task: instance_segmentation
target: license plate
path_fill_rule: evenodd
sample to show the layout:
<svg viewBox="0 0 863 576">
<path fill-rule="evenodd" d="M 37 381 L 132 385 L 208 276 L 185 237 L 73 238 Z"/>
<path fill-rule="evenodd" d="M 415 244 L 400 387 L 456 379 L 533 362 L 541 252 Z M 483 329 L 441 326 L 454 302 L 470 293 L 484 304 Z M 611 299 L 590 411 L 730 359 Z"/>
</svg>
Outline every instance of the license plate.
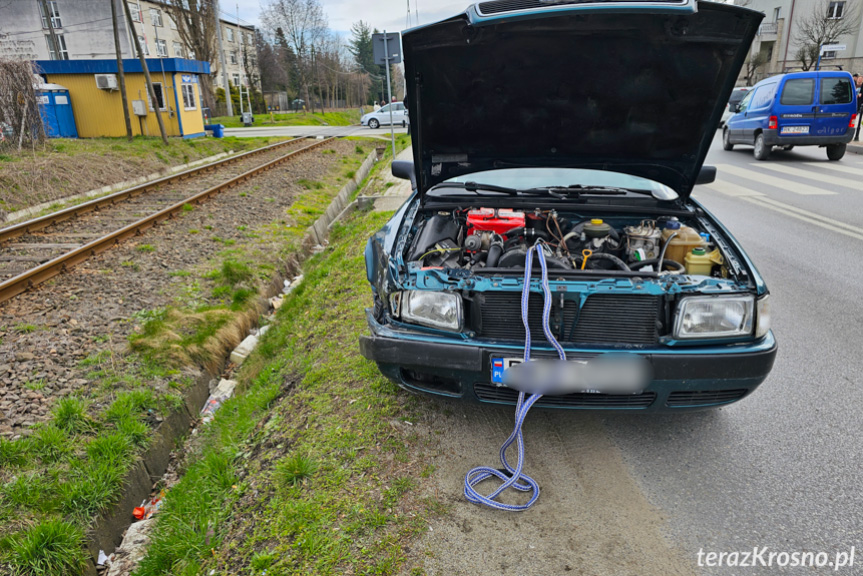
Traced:
<svg viewBox="0 0 863 576">
<path fill-rule="evenodd" d="M 781 134 L 809 134 L 809 126 L 786 126 L 781 129 Z"/>
<path fill-rule="evenodd" d="M 647 360 L 639 355 L 608 353 L 591 359 L 581 358 L 573 358 L 564 363 L 548 358 L 532 360 L 529 366 L 522 366 L 523 359 L 515 357 L 491 357 L 491 382 L 499 387 L 507 387 L 531 394 L 536 393 L 558 395 L 570 393 L 590 393 L 631 394 L 641 392 L 649 382 L 651 369 Z"/>
<path fill-rule="evenodd" d="M 504 371 L 512 366 L 523 362 L 523 358 L 506 357 L 508 358 L 491 358 L 492 383 L 503 385 L 503 375 Z M 579 364 L 586 365 L 588 361 L 581 359 L 568 361 Z"/>
</svg>

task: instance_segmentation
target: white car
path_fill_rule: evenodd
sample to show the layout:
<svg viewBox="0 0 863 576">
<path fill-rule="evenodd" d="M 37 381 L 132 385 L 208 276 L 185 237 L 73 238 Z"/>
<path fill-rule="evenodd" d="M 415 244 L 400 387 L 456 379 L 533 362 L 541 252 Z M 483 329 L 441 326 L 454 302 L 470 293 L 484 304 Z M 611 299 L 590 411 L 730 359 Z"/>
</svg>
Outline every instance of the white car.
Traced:
<svg viewBox="0 0 863 576">
<path fill-rule="evenodd" d="M 728 102 L 725 107 L 723 114 L 720 121 L 719 126 L 721 128 L 725 126 L 729 118 L 735 114 L 730 109 L 731 105 L 738 104 L 752 88 L 746 87 L 742 87 L 740 88 L 735 88 L 732 92 Z"/>
<path fill-rule="evenodd" d="M 375 130 L 382 125 L 390 125 L 390 109 L 392 106 L 392 125 L 406 127 L 408 123 L 408 112 L 403 102 L 396 102 L 383 106 L 380 110 L 366 114 L 361 119 L 361 124 Z"/>
</svg>

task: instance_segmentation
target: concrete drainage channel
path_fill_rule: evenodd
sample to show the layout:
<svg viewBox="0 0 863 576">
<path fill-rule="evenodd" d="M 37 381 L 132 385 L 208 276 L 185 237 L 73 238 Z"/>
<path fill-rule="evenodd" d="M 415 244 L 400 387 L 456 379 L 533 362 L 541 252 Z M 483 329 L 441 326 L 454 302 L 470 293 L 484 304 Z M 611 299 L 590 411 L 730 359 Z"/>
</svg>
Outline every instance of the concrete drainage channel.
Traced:
<svg viewBox="0 0 863 576">
<path fill-rule="evenodd" d="M 150 446 L 141 459 L 128 473 L 123 491 L 117 503 L 98 521 L 88 534 L 88 548 L 93 562 L 86 567 L 89 575 L 99 574 L 97 567 L 108 567 L 107 576 L 129 575 L 144 556 L 154 522 L 147 512 L 155 512 L 160 502 L 152 503 L 154 487 L 166 479 L 173 450 L 179 439 L 185 437 L 194 423 L 203 426 L 212 419 L 220 406 L 233 395 L 237 381 L 220 378 L 220 374 L 198 374 L 193 386 L 187 391 L 183 407 L 168 415 L 157 428 Z M 267 319 L 271 321 L 287 295 L 302 282 L 301 263 L 312 254 L 322 251 L 333 223 L 356 207 L 357 202 L 349 203 L 349 198 L 368 175 L 379 157 L 378 152 L 372 152 L 353 177 L 340 191 L 320 218 L 306 230 L 299 250 L 280 272 L 280 277 L 274 279 L 264 297 L 268 302 L 271 312 Z M 228 360 L 238 366 L 249 356 L 268 329 L 267 324 L 254 330 L 232 351 Z M 144 512 L 146 518 L 133 523 L 133 510 L 142 506 L 150 509 Z"/>
</svg>

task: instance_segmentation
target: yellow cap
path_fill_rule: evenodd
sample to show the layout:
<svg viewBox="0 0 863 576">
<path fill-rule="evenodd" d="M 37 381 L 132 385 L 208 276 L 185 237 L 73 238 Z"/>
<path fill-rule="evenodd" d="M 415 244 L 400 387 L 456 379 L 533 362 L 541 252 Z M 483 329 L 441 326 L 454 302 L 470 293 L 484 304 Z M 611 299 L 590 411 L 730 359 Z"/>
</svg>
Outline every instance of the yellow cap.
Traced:
<svg viewBox="0 0 863 576">
<path fill-rule="evenodd" d="M 603 220 L 601 219 L 592 219 L 591 222 L 591 224 L 595 225 L 599 225 L 603 224 Z"/>
</svg>

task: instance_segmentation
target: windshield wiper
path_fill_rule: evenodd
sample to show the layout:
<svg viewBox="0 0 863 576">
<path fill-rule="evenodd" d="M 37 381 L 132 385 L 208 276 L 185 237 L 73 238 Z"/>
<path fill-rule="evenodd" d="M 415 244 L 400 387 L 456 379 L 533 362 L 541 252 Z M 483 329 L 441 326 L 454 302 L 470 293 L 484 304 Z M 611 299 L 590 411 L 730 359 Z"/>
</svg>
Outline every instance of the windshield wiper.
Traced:
<svg viewBox="0 0 863 576">
<path fill-rule="evenodd" d="M 625 195 L 630 192 L 639 193 L 650 193 L 639 190 L 618 187 L 604 186 L 594 186 L 575 184 L 566 186 L 553 186 L 532 188 L 526 191 L 532 193 L 544 192 L 556 198 L 564 199 L 579 198 L 582 194 L 597 195 Z"/>
<path fill-rule="evenodd" d="M 490 184 L 486 184 L 474 182 L 443 182 L 436 185 L 432 190 L 443 188 L 454 188 L 463 189 L 467 191 L 476 192 L 484 191 L 501 193 L 513 196 L 524 195 L 535 195 L 539 189 L 533 190 L 522 190 Z"/>
</svg>

